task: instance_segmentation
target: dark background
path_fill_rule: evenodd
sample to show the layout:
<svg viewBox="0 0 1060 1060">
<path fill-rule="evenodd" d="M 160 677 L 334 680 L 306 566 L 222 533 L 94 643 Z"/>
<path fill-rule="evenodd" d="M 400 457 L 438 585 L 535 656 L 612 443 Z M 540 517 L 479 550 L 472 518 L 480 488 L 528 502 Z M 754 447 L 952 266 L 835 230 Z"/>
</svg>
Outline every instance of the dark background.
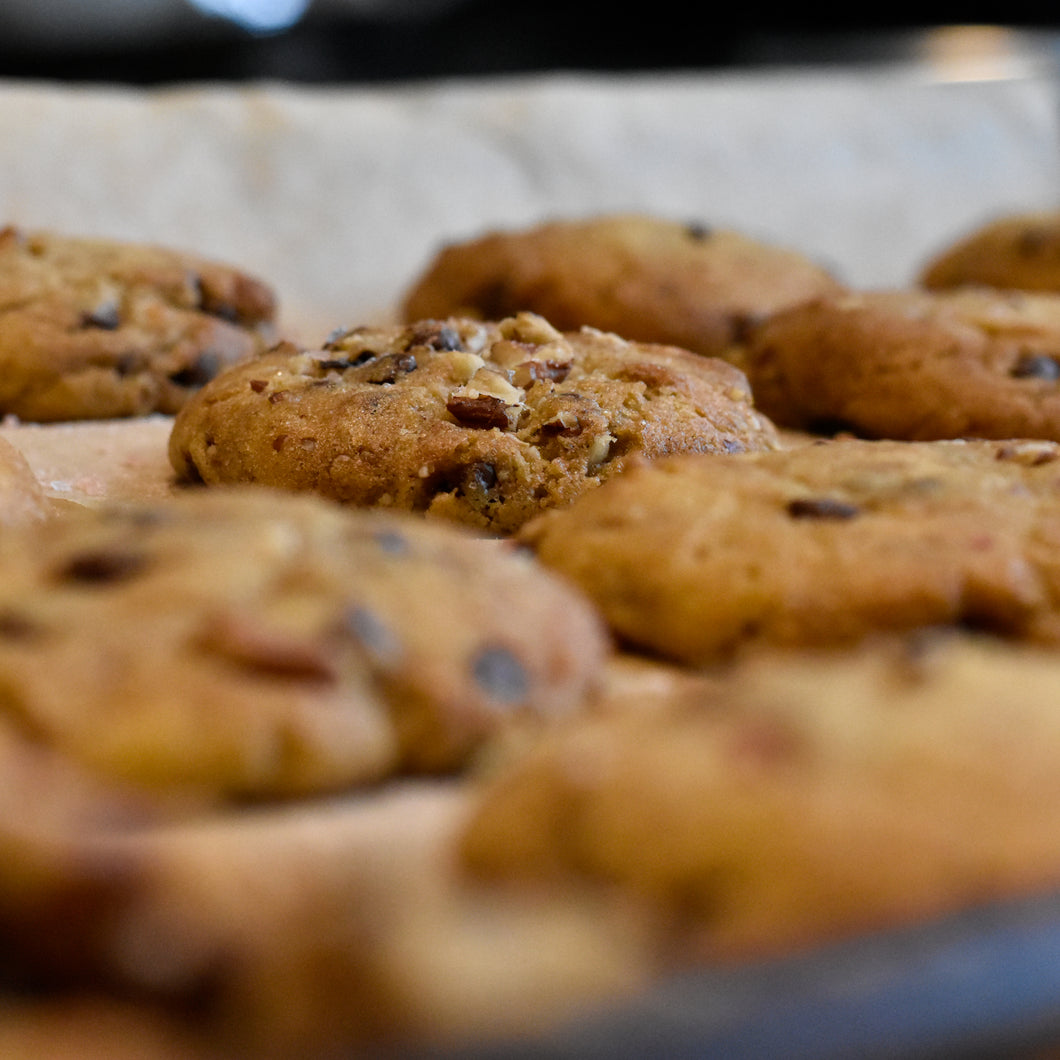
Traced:
<svg viewBox="0 0 1060 1060">
<path fill-rule="evenodd" d="M 1016 5 L 990 15 L 962 5 L 917 8 L 915 16 L 904 15 L 900 7 L 825 15 L 765 13 L 753 5 L 736 13 L 727 5 L 707 5 L 661 0 L 619 11 L 611 4 L 514 0 L 449 0 L 410 14 L 365 13 L 333 6 L 317 12 L 312 5 L 299 22 L 283 32 L 254 35 L 216 18 L 182 26 L 179 33 L 130 41 L 117 33 L 112 43 L 100 32 L 85 41 L 71 40 L 71 34 L 26 40 L 5 27 L 0 12 L 0 76 L 71 81 L 112 81 L 146 85 L 193 80 L 241 80 L 269 78 L 308 83 L 357 83 L 563 71 L 632 72 L 740 68 L 802 63 L 885 62 L 907 58 L 926 29 L 956 24 L 1002 24 L 1052 48 L 1053 27 Z"/>
</svg>

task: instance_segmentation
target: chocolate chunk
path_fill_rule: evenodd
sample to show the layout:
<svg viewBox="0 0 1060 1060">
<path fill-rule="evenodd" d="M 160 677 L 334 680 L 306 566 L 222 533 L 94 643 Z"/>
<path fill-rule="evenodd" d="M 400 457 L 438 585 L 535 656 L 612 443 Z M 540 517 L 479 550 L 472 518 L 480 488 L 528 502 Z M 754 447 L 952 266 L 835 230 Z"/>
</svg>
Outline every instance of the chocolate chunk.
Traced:
<svg viewBox="0 0 1060 1060">
<path fill-rule="evenodd" d="M 860 510 L 856 505 L 833 498 L 822 497 L 820 498 L 798 498 L 789 502 L 787 506 L 787 513 L 794 518 L 809 519 L 844 520 L 851 519 L 857 516 Z"/>
<path fill-rule="evenodd" d="M 376 360 L 378 356 L 374 351 L 365 350 L 353 356 L 345 358 L 329 358 L 317 362 L 319 368 L 323 370 L 333 370 L 344 371 L 350 368 L 358 367 Z"/>
<path fill-rule="evenodd" d="M 375 540 L 381 551 L 391 555 L 404 555 L 410 553 L 410 548 L 408 540 L 396 531 L 386 530 L 375 534 Z"/>
<path fill-rule="evenodd" d="M 502 430 L 509 428 L 507 410 L 509 406 L 500 398 L 490 395 L 479 395 L 475 397 L 452 395 L 446 403 L 447 410 L 459 423 L 472 428 L 485 429 L 498 428 Z"/>
<path fill-rule="evenodd" d="M 401 642 L 391 629 L 372 611 L 363 606 L 353 606 L 344 615 L 344 627 L 360 644 L 375 663 L 389 665 L 395 663 L 402 655 Z"/>
<path fill-rule="evenodd" d="M 102 303 L 90 312 L 83 315 L 82 320 L 83 326 L 92 327 L 104 330 L 116 330 L 120 325 L 120 310 L 116 301 L 108 301 Z"/>
<path fill-rule="evenodd" d="M 57 573 L 60 579 L 91 584 L 104 584 L 125 581 L 137 575 L 146 565 L 146 557 L 140 553 L 121 550 L 98 550 L 76 554 L 70 558 Z"/>
<path fill-rule="evenodd" d="M 520 660 L 507 648 L 500 646 L 488 646 L 479 650 L 472 660 L 471 666 L 473 678 L 478 686 L 492 698 L 509 703 L 515 703 L 524 699 L 529 692 L 530 682 L 529 675 Z"/>
<path fill-rule="evenodd" d="M 1015 378 L 1040 380 L 1050 382 L 1060 380 L 1060 361 L 1052 355 L 1036 353 L 1022 353 L 1010 371 L 1010 375 Z"/>
<path fill-rule="evenodd" d="M 418 367 L 416 359 L 411 353 L 389 354 L 377 359 L 362 370 L 359 379 L 364 382 L 377 385 L 392 384 L 402 375 L 412 372 Z"/>
<path fill-rule="evenodd" d="M 203 351 L 191 363 L 169 375 L 169 379 L 178 386 L 186 388 L 197 388 L 203 386 L 217 375 L 221 367 L 221 358 L 215 353 L 211 351 Z"/>
<path fill-rule="evenodd" d="M 451 326 L 447 324 L 431 322 L 412 327 L 406 345 L 406 349 L 411 349 L 417 346 L 424 346 L 439 352 L 452 352 L 464 350 L 464 346 L 459 333 Z"/>
<path fill-rule="evenodd" d="M 705 223 L 693 221 L 685 224 L 685 233 L 692 239 L 698 241 L 704 241 L 710 238 L 713 233 L 713 228 Z"/>
</svg>

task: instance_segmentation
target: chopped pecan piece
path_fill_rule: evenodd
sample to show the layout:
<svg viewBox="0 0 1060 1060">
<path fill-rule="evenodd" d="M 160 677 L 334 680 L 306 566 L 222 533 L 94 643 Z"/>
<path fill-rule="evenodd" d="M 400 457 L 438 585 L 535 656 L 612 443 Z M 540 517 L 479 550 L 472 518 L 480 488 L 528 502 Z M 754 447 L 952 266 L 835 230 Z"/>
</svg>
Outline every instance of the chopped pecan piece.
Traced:
<svg viewBox="0 0 1060 1060">
<path fill-rule="evenodd" d="M 457 421 L 465 426 L 481 429 L 497 428 L 503 430 L 509 428 L 508 407 L 506 402 L 491 395 L 480 394 L 475 396 L 451 395 L 446 404 L 447 410 Z"/>
</svg>

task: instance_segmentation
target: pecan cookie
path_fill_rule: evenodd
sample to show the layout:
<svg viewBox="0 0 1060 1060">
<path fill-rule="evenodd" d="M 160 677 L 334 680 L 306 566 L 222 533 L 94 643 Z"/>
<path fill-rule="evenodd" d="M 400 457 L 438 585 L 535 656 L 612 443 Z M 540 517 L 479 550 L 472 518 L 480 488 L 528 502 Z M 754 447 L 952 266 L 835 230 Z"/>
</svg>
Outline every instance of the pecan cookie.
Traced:
<svg viewBox="0 0 1060 1060">
<path fill-rule="evenodd" d="M 754 454 L 677 456 L 635 467 L 565 509 L 548 513 L 524 527 L 519 537 L 547 565 L 582 587 L 595 601 L 620 638 L 644 650 L 684 663 L 708 663 L 753 643 L 803 645 L 851 642 L 876 631 L 954 624 L 987 628 L 1012 637 L 1060 645 L 1060 492 L 1060 444 L 1049 442 L 940 441 L 908 442 L 843 439 Z"/>
<path fill-rule="evenodd" d="M 543 509 L 563 505 L 623 469 L 631 459 L 681 451 L 741 451 L 778 445 L 775 427 L 755 410 L 743 375 L 728 363 L 675 348 L 633 343 L 590 329 L 563 334 L 537 315 L 523 313 L 495 324 L 457 318 L 386 328 L 357 328 L 332 339 L 323 350 L 303 350 L 286 343 L 255 360 L 232 368 L 200 390 L 176 416 L 170 441 L 170 458 L 179 478 L 211 484 L 251 481 L 294 490 L 310 490 L 346 503 L 424 512 L 502 534 L 511 532 Z"/>
<path fill-rule="evenodd" d="M 924 287 L 936 289 L 965 285 L 983 285 L 989 287 L 1060 292 L 1060 212 L 1043 211 L 1005 216 L 987 222 L 942 249 L 923 268 L 919 278 Z"/>
<path fill-rule="evenodd" d="M 782 311 L 752 330 L 732 358 L 746 372 L 759 407 L 780 426 L 826 432 L 844 429 L 863 436 L 920 440 L 971 436 L 993 438 L 1023 437 L 1060 439 L 1060 294 L 1008 291 L 980 288 L 956 288 L 948 290 L 878 290 L 821 299 Z"/>
<path fill-rule="evenodd" d="M 741 958 L 785 951 L 859 931 L 873 931 L 1060 884 L 1060 781 L 1054 755 L 1060 736 L 1060 657 L 1053 651 L 962 635 L 935 634 L 864 643 L 848 651 L 763 652 L 725 669 L 692 696 L 688 690 L 650 710 L 620 710 L 580 718 L 552 733 L 485 783 L 463 836 L 463 861 L 477 878 L 523 880 L 576 877 L 627 890 L 670 917 L 675 942 L 686 960 Z"/>
<path fill-rule="evenodd" d="M 95 773 L 154 789 L 182 790 L 207 798 L 265 796 L 343 789 L 400 771 L 457 770 L 492 733 L 578 708 L 608 647 L 598 617 L 583 599 L 515 549 L 489 546 L 460 528 L 395 514 L 347 510 L 316 497 L 249 489 L 200 491 L 150 503 L 84 508 L 25 530 L 5 530 L 0 558 L 0 712 Z"/>
<path fill-rule="evenodd" d="M 227 365 L 261 351 L 274 338 L 275 296 L 265 283 L 235 268 L 171 249 L 105 239 L 79 238 L 7 227 L 0 234 L 0 412 L 26 420 L 49 421 L 133 416 L 155 411 L 172 414 L 198 386 Z"/>
<path fill-rule="evenodd" d="M 405 295 L 401 309 L 405 321 L 468 314 L 496 319 L 526 310 L 538 313 L 564 331 L 586 325 L 614 332 L 632 340 L 676 345 L 704 355 L 720 355 L 750 322 L 792 303 L 840 288 L 838 280 L 827 270 L 795 250 L 770 244 L 736 231 L 636 214 L 617 214 L 578 220 L 557 220 L 523 230 L 497 231 L 443 247 Z"/>
</svg>

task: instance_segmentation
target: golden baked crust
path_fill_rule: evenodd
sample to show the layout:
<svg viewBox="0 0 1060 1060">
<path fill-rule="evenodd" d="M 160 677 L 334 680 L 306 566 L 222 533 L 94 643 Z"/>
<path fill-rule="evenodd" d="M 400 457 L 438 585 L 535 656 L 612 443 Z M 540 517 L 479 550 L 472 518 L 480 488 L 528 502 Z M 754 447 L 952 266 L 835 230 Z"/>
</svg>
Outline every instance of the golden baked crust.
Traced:
<svg viewBox="0 0 1060 1060">
<path fill-rule="evenodd" d="M 1038 211 L 997 217 L 975 228 L 941 249 L 922 269 L 919 280 L 926 288 L 939 289 L 963 285 L 981 285 L 999 288 L 1060 292 L 1060 211 Z"/>
<path fill-rule="evenodd" d="M 621 708 L 581 718 L 556 731 L 485 782 L 463 835 L 463 861 L 477 878 L 510 881 L 582 879 L 632 894 L 669 916 L 677 953 L 694 962 L 773 955 L 856 932 L 885 928 L 1060 884 L 1060 845 L 1055 826 L 1060 794 L 1054 750 L 1060 737 L 1060 659 L 1054 651 L 974 637 L 936 634 L 865 642 L 850 650 L 758 651 L 703 678 L 697 696 L 686 682 L 648 709 Z"/>
<path fill-rule="evenodd" d="M 590 329 L 563 334 L 535 314 L 523 314 L 494 324 L 456 318 L 388 328 L 359 328 L 337 337 L 321 351 L 303 351 L 287 343 L 255 360 L 233 368 L 202 388 L 175 418 L 169 451 L 179 477 L 214 484 L 250 481 L 293 490 L 308 490 L 351 504 L 418 511 L 502 534 L 511 532 L 545 508 L 563 505 L 622 470 L 631 459 L 684 451 L 743 451 L 777 446 L 775 427 L 754 409 L 744 376 L 729 364 L 674 348 L 634 343 Z"/>
<path fill-rule="evenodd" d="M 564 331 L 587 325 L 616 333 L 630 340 L 676 345 L 704 355 L 719 355 L 740 335 L 747 324 L 782 307 L 841 287 L 831 273 L 799 252 L 758 240 L 739 232 L 641 214 L 629 213 L 548 222 L 521 230 L 497 231 L 444 246 L 404 295 L 401 311 L 404 320 L 471 314 L 494 320 L 526 310 L 538 313 Z"/>
<path fill-rule="evenodd" d="M 79 510 L 21 532 L 7 531 L 0 554 L 0 712 L 98 773 L 158 789 L 189 790 L 205 798 L 254 797 L 333 790 L 376 781 L 398 770 L 450 770 L 459 767 L 494 730 L 577 709 L 608 646 L 598 618 L 586 602 L 522 553 L 489 546 L 455 527 L 384 513 L 345 510 L 316 497 L 249 489 L 195 491 L 163 501 Z"/>
<path fill-rule="evenodd" d="M 567 508 L 551 512 L 528 524 L 519 535 L 544 564 L 570 579 L 592 597 L 619 638 L 662 657 L 693 664 L 713 661 L 749 643 L 820 644 L 853 641 L 874 631 L 937 624 L 973 625 L 1053 644 L 1060 643 L 1060 563 L 1060 505 L 1056 485 L 1060 447 L 1057 443 L 981 441 L 901 442 L 846 439 L 757 454 L 676 456 L 633 468 Z"/>
<path fill-rule="evenodd" d="M 0 230 L 0 412 L 34 422 L 173 413 L 194 390 L 228 364 L 260 351 L 273 337 L 277 300 L 268 285 L 236 268 L 168 248 L 104 239 L 80 238 L 42 231 L 23 231 L 10 226 Z"/>
<path fill-rule="evenodd" d="M 855 293 L 820 299 L 779 313 L 750 331 L 744 344 L 730 354 L 748 375 L 757 405 L 780 426 L 829 432 L 844 429 L 863 436 L 920 440 L 970 436 L 994 438 L 1023 437 L 1060 439 L 1060 295 L 957 287 L 948 291 L 892 290 Z"/>
</svg>

